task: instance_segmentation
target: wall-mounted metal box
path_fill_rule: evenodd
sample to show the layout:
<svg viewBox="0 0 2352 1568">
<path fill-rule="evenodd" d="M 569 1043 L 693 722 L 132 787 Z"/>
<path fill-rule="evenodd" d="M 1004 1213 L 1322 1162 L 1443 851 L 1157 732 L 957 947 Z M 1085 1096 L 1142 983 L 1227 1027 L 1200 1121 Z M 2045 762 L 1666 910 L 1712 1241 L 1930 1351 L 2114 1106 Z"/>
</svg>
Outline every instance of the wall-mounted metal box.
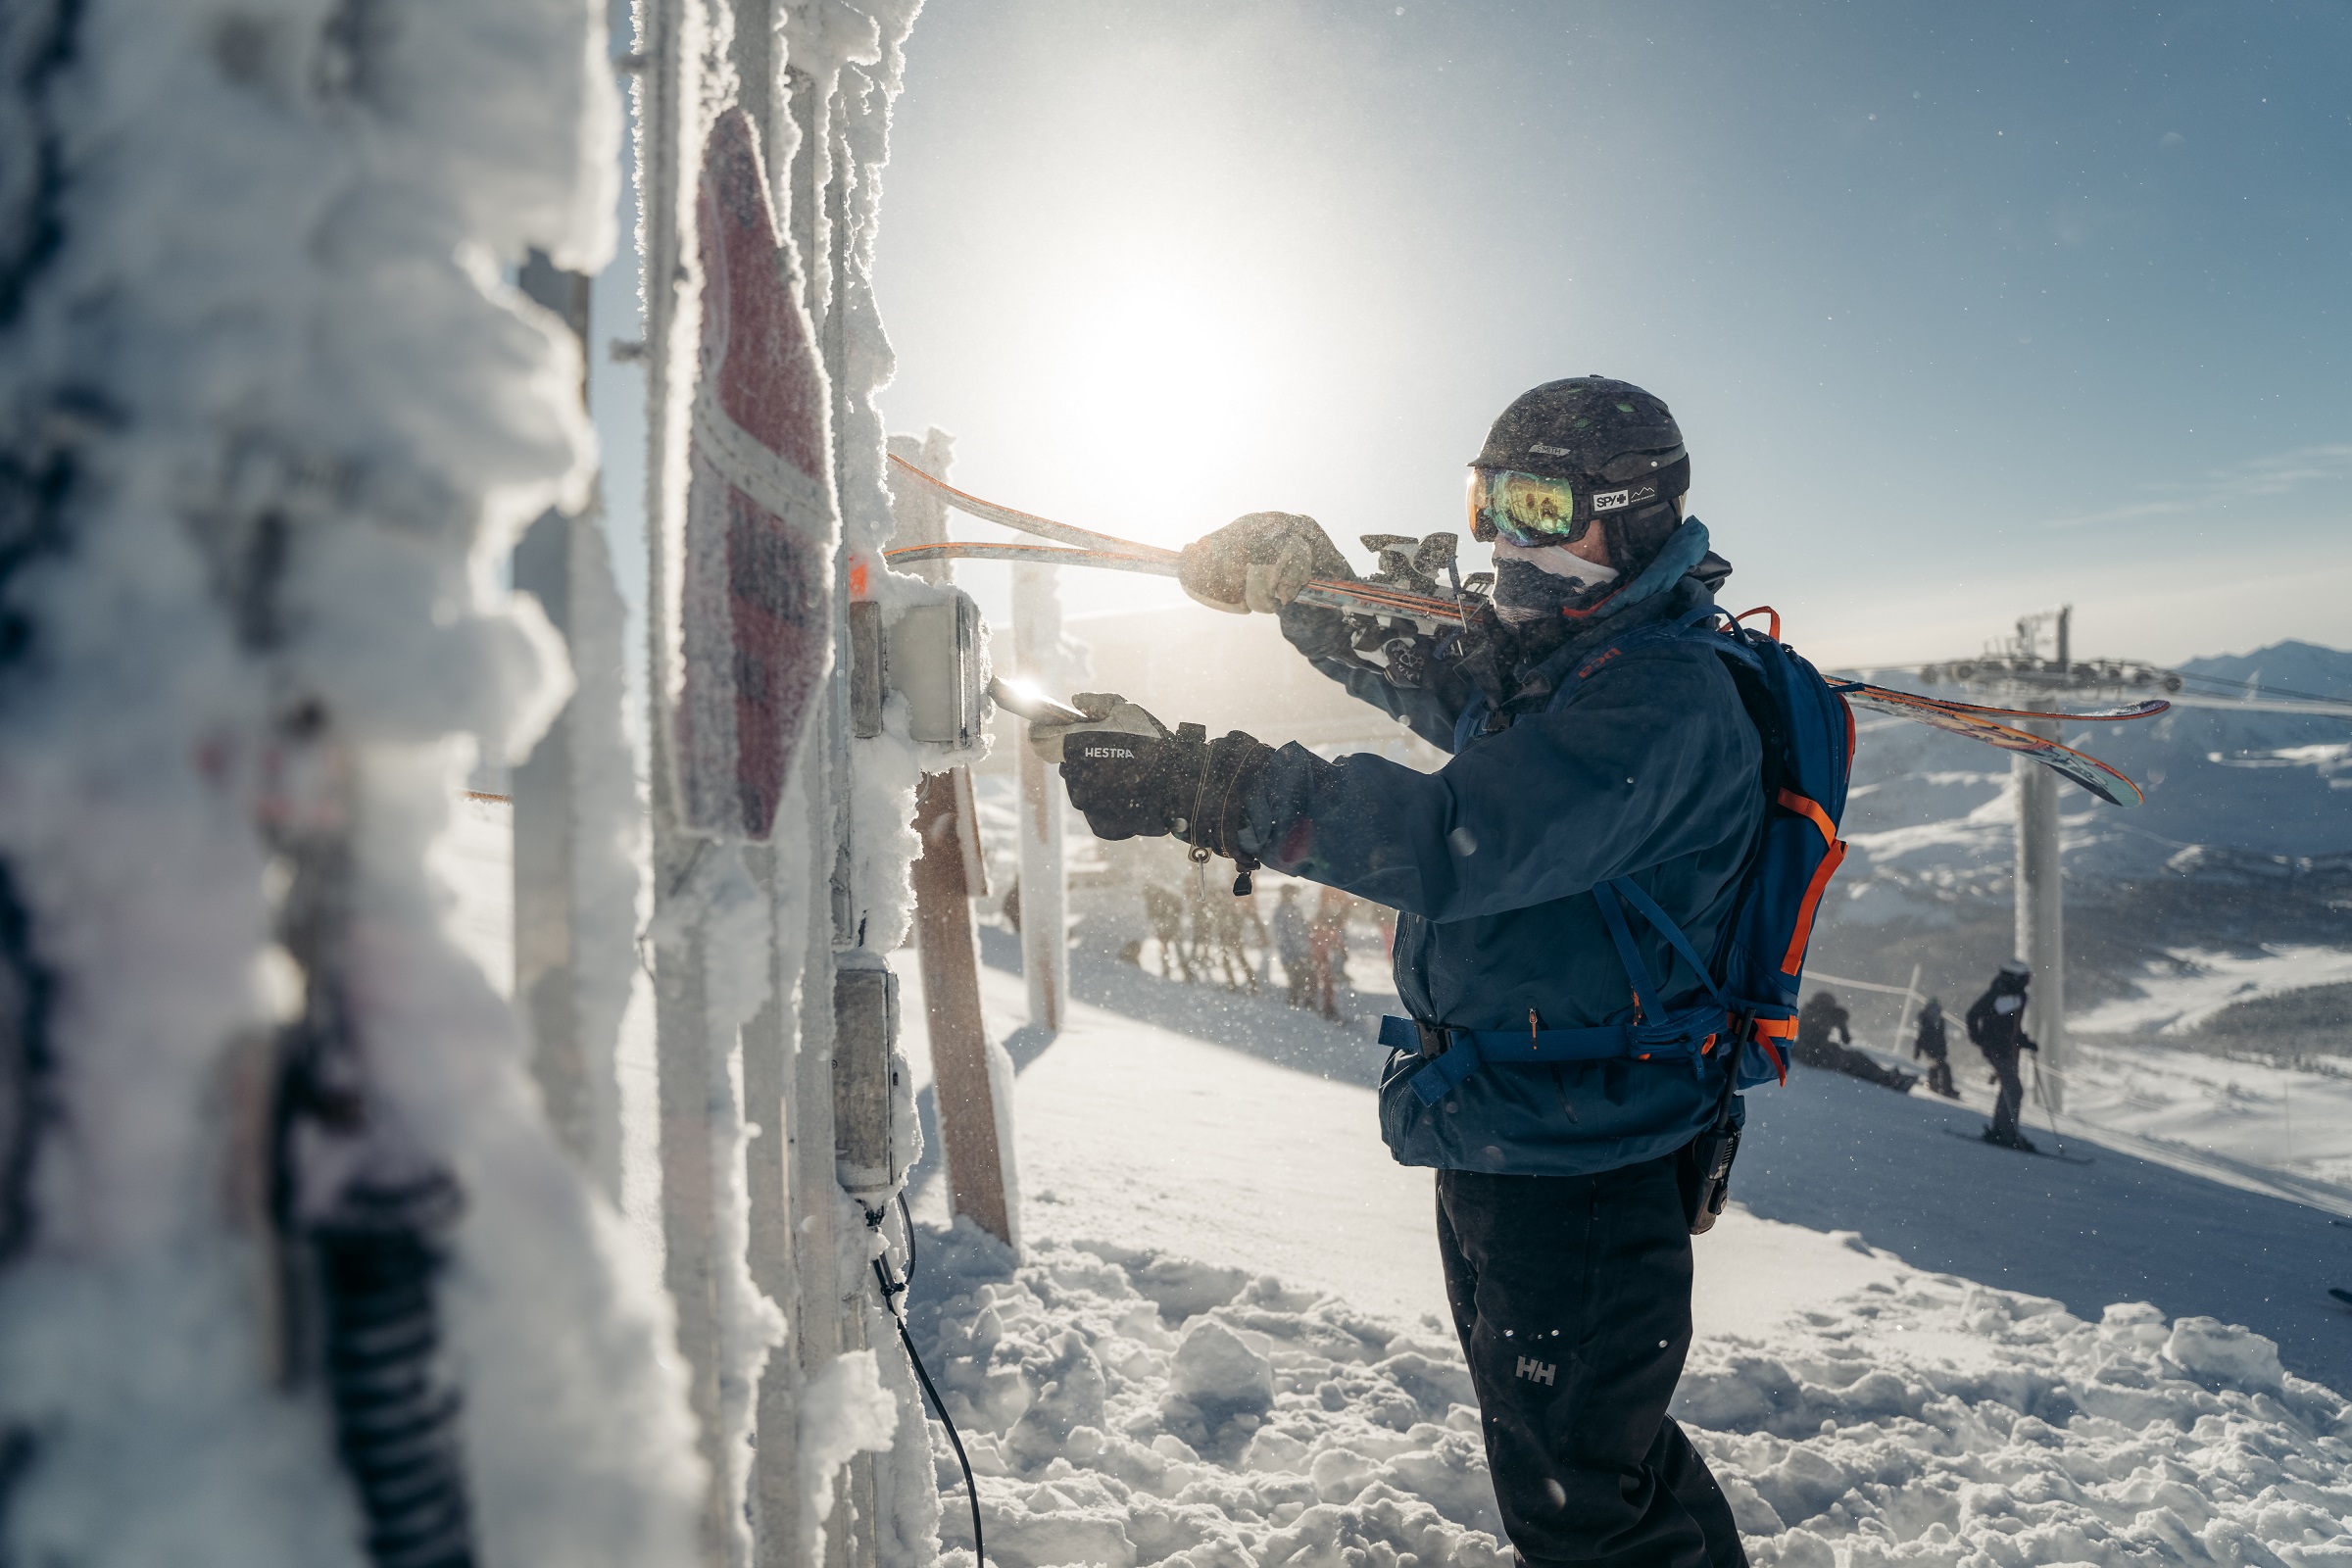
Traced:
<svg viewBox="0 0 2352 1568">
<path fill-rule="evenodd" d="M 910 739 L 956 749 L 977 748 L 981 742 L 984 679 L 980 664 L 981 618 L 972 600 L 957 590 L 951 601 L 907 607 L 889 626 L 886 683 L 906 698 Z"/>
</svg>

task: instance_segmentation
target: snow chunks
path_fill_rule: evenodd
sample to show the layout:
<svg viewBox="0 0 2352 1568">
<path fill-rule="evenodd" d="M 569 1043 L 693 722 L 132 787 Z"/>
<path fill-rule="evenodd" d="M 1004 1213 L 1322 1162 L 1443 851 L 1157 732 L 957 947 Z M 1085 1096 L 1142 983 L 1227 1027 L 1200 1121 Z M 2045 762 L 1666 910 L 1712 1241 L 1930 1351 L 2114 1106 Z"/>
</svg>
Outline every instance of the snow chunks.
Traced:
<svg viewBox="0 0 2352 1568">
<path fill-rule="evenodd" d="M 1026 1408 L 1004 1438 L 1006 1450 L 1015 1462 L 1028 1469 L 1047 1464 L 1067 1448 L 1072 1433 L 1082 1428 L 1099 1429 L 1104 1420 L 1107 1376 L 1083 1333 L 1071 1328 L 1049 1338 L 1021 1363 L 1021 1381 L 1031 1396 Z"/>
<path fill-rule="evenodd" d="M 2094 1324 L 2074 1317 L 2057 1302 L 1903 1268 L 1892 1279 L 1799 1314 L 1757 1343 L 1700 1341 L 1673 1408 L 1722 1483 L 1757 1568 L 1853 1568 L 1884 1563 L 2352 1563 L 2352 1407 L 2330 1390 L 2281 1372 L 2273 1343 L 2244 1329 L 2190 1316 L 2172 1324 L 2149 1302 L 2115 1303 Z"/>
<path fill-rule="evenodd" d="M 1188 1324 L 1170 1366 L 1171 1395 L 1162 1403 L 1162 1414 L 1172 1432 L 1199 1448 L 1210 1435 L 1243 1418 L 1247 1418 L 1245 1437 L 1257 1431 L 1260 1417 L 1274 1406 L 1275 1385 L 1273 1362 L 1218 1318 L 1203 1315 Z M 1266 1335 L 1251 1335 L 1262 1346 L 1271 1347 Z"/>
<path fill-rule="evenodd" d="M 1744 1336 L 1698 1341 L 1674 1409 L 1721 1482 L 1757 1568 L 2069 1564 L 2352 1564 L 2352 1406 L 2332 1391 L 2281 1371 L 2272 1342 L 2237 1327 L 2127 1301 L 2086 1322 L 2058 1302 L 1910 1268 L 1889 1257 L 1887 1275 Z M 967 1229 L 925 1239 L 912 1307 L 914 1328 L 978 1467 L 990 1555 L 1003 1568 L 1087 1563 L 1129 1568 L 1501 1568 L 1506 1559 L 1468 1378 L 1450 1333 L 1433 1317 L 1407 1329 L 1364 1317 L 1334 1298 L 1177 1258 L 1095 1243 L 1039 1242 L 1018 1268 Z M 960 1506 L 942 1512 L 951 1568 L 971 1568 Z M 941 1486 L 959 1490 L 960 1476 L 935 1431 Z"/>
<path fill-rule="evenodd" d="M 1267 1564 L 1400 1563 L 1409 1552 L 1421 1568 L 1502 1568 L 1505 1559 L 1467 1376 L 1448 1333 L 1432 1321 L 1407 1331 L 1363 1317 L 1332 1298 L 1242 1273 L 1103 1244 L 1034 1243 L 1017 1269 L 964 1227 L 926 1235 L 910 1307 L 911 1326 L 978 1469 L 990 1558 L 1004 1568 L 1089 1562 L 1120 1567 L 1254 1568 Z M 969 1567 L 960 1508 L 943 1509 L 944 1544 Z M 962 1477 L 936 1430 L 941 1486 L 959 1491 Z"/>
<path fill-rule="evenodd" d="M 2281 1393 L 2285 1377 L 2276 1343 L 2243 1327 L 2224 1324 L 2209 1316 L 2187 1316 L 2177 1321 L 2165 1345 L 2165 1355 L 2192 1377 L 2252 1392 Z"/>
</svg>

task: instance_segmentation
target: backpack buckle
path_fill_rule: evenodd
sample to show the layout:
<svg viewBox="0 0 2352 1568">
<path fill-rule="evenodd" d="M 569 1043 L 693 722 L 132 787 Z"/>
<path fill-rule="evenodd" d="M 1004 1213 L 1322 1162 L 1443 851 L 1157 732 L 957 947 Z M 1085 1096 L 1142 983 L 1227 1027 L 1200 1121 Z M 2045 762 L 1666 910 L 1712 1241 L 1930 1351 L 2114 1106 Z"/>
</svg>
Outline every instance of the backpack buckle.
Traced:
<svg viewBox="0 0 2352 1568">
<path fill-rule="evenodd" d="M 1443 1054 L 1450 1048 L 1450 1027 L 1440 1024 L 1432 1024 L 1415 1020 L 1415 1027 L 1418 1035 L 1420 1055 L 1425 1059 L 1434 1059 Z"/>
</svg>

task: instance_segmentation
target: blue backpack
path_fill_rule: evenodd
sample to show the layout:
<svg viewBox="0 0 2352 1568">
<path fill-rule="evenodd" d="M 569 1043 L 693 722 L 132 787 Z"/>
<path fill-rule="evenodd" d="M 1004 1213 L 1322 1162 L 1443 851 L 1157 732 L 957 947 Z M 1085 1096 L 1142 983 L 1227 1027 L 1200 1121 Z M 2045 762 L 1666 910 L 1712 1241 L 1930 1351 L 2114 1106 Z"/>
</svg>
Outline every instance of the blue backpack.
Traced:
<svg viewBox="0 0 2352 1568">
<path fill-rule="evenodd" d="M 1847 850 L 1837 834 L 1846 801 L 1855 740 L 1854 721 L 1839 685 L 1826 681 L 1813 664 L 1779 640 L 1780 616 L 1768 608 L 1736 617 L 1710 606 L 1675 624 L 1679 632 L 1707 638 L 1728 662 L 1762 741 L 1767 810 L 1763 833 L 1712 965 L 1698 964 L 1680 929 L 1641 890 L 1623 878 L 1604 885 L 1601 908 L 1636 983 L 1647 982 L 1621 917 L 1609 918 L 1611 895 L 1633 905 L 1678 952 L 1714 982 L 1716 999 L 1732 1016 L 1742 1052 L 1735 1078 L 1739 1089 L 1788 1075 L 1782 1044 L 1794 1037 L 1804 961 L 1819 906 Z M 1771 616 L 1769 633 L 1744 628 L 1740 621 L 1760 612 Z M 1725 623 L 1720 629 L 1702 623 L 1718 617 Z"/>
<path fill-rule="evenodd" d="M 1837 835 L 1848 789 L 1855 726 L 1840 688 L 1779 639 L 1780 617 L 1768 608 L 1735 616 L 1710 604 L 1672 621 L 1655 622 L 1592 652 L 1561 683 L 1560 695 L 1633 649 L 1668 641 L 1702 639 L 1727 662 L 1762 743 L 1766 813 L 1762 836 L 1714 953 L 1702 957 L 1668 912 L 1629 878 L 1611 878 L 1592 890 L 1630 979 L 1635 1003 L 1622 1017 L 1592 1028 L 1519 1031 L 1445 1030 L 1437 1041 L 1409 1020 L 1385 1019 L 1381 1043 L 1431 1057 L 1409 1082 L 1421 1099 L 1435 1104 L 1479 1066 L 1688 1055 L 1698 1073 L 1730 1056 L 1716 1125 L 1691 1148 L 1700 1191 L 1686 1191 L 1694 1230 L 1704 1230 L 1719 1209 L 1738 1137 L 1737 1091 L 1788 1075 L 1784 1045 L 1795 1035 L 1803 964 L 1818 906 L 1847 849 Z M 1707 996 L 1686 1007 L 1668 1008 L 1631 931 L 1634 916 L 1644 920 L 1706 982 Z M 1770 633 L 1744 628 L 1740 621 L 1759 613 L 1771 615 Z"/>
</svg>

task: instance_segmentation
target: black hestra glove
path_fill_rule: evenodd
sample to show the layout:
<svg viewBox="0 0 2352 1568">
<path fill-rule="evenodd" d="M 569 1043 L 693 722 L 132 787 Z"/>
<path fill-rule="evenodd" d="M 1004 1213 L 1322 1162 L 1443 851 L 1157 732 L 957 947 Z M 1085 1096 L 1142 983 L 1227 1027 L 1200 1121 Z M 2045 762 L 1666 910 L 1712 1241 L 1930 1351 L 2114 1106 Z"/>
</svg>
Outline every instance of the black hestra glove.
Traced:
<svg viewBox="0 0 2352 1568">
<path fill-rule="evenodd" d="M 1234 859 L 1241 873 L 1236 890 L 1246 892 L 1248 875 L 1258 862 L 1237 842 L 1242 802 L 1250 781 L 1271 756 L 1273 749 L 1237 730 L 1211 743 L 1202 725 L 1185 724 L 1165 739 L 1126 733 L 1071 732 L 1063 742 L 1062 774 L 1072 803 L 1097 836 L 1107 840 L 1173 835 L 1196 848 L 1196 859 L 1212 853 Z"/>
</svg>

